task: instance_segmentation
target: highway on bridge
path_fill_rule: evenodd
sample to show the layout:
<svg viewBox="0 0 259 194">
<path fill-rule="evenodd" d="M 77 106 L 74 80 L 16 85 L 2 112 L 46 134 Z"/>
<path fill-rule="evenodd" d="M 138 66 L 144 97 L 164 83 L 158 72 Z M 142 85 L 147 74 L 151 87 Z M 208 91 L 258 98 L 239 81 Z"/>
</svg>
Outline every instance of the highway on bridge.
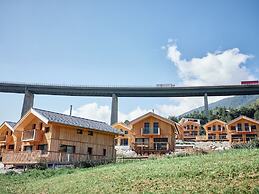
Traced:
<svg viewBox="0 0 259 194">
<path fill-rule="evenodd" d="M 0 82 L 0 92 L 9 93 L 21 93 L 25 94 L 23 104 L 22 115 L 24 115 L 29 109 L 33 107 L 34 96 L 35 94 L 44 95 L 52 95 L 75 96 L 93 96 L 112 97 L 112 103 L 111 124 L 117 122 L 118 114 L 118 97 L 185 97 L 204 96 L 204 100 L 205 112 L 208 113 L 208 101 L 207 96 L 220 96 L 243 95 L 252 95 L 259 94 L 259 85 L 230 85 L 208 86 L 200 86 L 178 87 L 132 87 L 106 86 L 108 87 L 100 86 L 70 86 L 62 85 L 40 84 L 11 83 L 6 82 Z"/>
</svg>

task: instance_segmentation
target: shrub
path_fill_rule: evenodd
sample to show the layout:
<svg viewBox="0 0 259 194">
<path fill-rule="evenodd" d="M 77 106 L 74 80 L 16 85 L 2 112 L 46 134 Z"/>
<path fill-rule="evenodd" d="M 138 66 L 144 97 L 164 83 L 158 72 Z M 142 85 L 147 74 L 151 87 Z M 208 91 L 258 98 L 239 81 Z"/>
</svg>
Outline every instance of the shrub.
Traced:
<svg viewBox="0 0 259 194">
<path fill-rule="evenodd" d="M 233 144 L 231 147 L 235 149 L 252 149 L 259 148 L 259 140 L 253 140 L 247 143 L 243 144 L 239 143 L 241 144 Z"/>
</svg>

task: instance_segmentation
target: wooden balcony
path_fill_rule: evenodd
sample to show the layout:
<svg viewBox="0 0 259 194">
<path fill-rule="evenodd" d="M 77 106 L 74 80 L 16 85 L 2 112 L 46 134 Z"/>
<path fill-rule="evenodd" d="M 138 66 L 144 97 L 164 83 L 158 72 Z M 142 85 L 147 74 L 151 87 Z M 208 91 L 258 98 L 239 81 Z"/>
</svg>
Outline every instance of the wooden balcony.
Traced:
<svg viewBox="0 0 259 194">
<path fill-rule="evenodd" d="M 141 128 L 141 135 L 160 135 L 160 128 L 154 129 L 150 129 L 152 128 L 147 129 Z"/>
<path fill-rule="evenodd" d="M 22 141 L 41 141 L 43 137 L 44 132 L 42 130 L 38 130 L 34 129 L 35 130 L 24 130 L 22 133 Z"/>
<path fill-rule="evenodd" d="M 44 152 L 40 150 L 35 150 L 37 151 L 28 152 L 24 151 L 16 152 L 10 151 L 6 151 L 2 153 L 2 160 L 3 164 L 8 165 L 29 165 L 41 163 L 54 164 L 52 163 L 59 164 L 71 164 L 79 162 L 88 161 L 113 161 L 116 156 L 114 156 L 114 158 L 101 155 L 97 155 L 79 154 L 75 153 L 71 154 L 63 152 L 49 152 L 51 151 Z"/>
<path fill-rule="evenodd" d="M 0 143 L 5 143 L 6 141 L 6 135 L 1 135 L 0 138 Z"/>
<path fill-rule="evenodd" d="M 0 144 L 5 144 L 11 141 L 12 141 L 13 137 L 12 135 L 4 135 L 0 136 Z"/>
<path fill-rule="evenodd" d="M 143 154 L 147 153 L 148 154 L 155 153 L 153 154 L 158 153 L 167 153 L 170 149 L 170 144 L 167 142 L 155 142 L 153 143 L 151 144 L 153 145 L 150 145 L 146 143 L 134 143 L 133 146 L 134 151 L 139 154 Z"/>
</svg>

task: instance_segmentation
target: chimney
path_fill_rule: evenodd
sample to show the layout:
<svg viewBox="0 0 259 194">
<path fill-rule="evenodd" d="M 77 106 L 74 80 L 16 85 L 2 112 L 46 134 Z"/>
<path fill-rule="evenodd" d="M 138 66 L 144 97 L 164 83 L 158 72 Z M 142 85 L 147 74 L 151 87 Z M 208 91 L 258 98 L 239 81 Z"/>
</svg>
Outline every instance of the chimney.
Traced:
<svg viewBox="0 0 259 194">
<path fill-rule="evenodd" d="M 72 105 L 70 105 L 70 114 L 68 115 L 72 116 Z"/>
</svg>

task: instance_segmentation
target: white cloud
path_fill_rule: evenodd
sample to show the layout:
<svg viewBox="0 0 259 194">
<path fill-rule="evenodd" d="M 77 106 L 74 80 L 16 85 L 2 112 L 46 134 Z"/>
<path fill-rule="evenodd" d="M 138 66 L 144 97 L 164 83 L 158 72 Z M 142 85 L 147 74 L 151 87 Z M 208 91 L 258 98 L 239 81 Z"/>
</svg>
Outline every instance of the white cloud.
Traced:
<svg viewBox="0 0 259 194">
<path fill-rule="evenodd" d="M 88 103 L 90 104 L 86 104 L 75 109 L 73 109 L 72 114 L 73 116 L 77 116 L 90 119 L 96 120 L 103 121 L 107 123 L 110 123 L 110 114 L 111 114 L 109 106 L 105 105 L 106 106 L 100 106 L 96 103 Z M 68 114 L 69 114 L 69 110 L 67 110 L 63 113 Z"/>
<path fill-rule="evenodd" d="M 109 106 L 105 105 L 106 106 L 101 106 L 94 102 L 95 103 L 92 103 L 86 104 L 77 108 L 73 109 L 72 114 L 74 116 L 76 116 L 90 119 L 97 120 L 105 122 L 109 124 L 110 122 L 111 110 Z M 118 116 L 119 121 L 132 120 L 152 110 L 142 109 L 139 107 L 128 113 L 123 113 L 119 111 Z M 68 109 L 64 111 L 64 114 L 69 114 L 69 109 Z"/>
<path fill-rule="evenodd" d="M 244 54 L 237 48 L 230 49 L 223 51 L 217 51 L 213 53 L 208 53 L 203 57 L 198 58 L 194 57 L 189 60 L 183 59 L 181 58 L 182 54 L 178 49 L 174 39 L 168 39 L 168 45 L 161 48 L 163 49 L 167 49 L 167 56 L 176 67 L 178 74 L 182 81 L 179 85 L 189 86 L 206 85 L 236 84 L 239 84 L 241 80 L 249 80 L 256 79 L 245 66 L 246 61 L 251 58 L 251 55 Z M 192 109 L 203 105 L 203 97 L 186 97 L 182 98 L 172 98 L 172 103 L 168 104 L 155 105 L 155 113 L 159 114 L 166 117 L 170 115 L 180 115 Z M 111 110 L 109 105 L 101 106 L 96 103 L 89 103 L 73 110 L 73 115 L 106 122 L 106 123 L 110 123 L 110 118 Z M 132 120 L 152 110 L 149 109 L 143 109 L 139 107 L 132 107 L 132 111 L 127 113 L 119 112 L 119 121 Z M 209 97 L 209 103 L 212 103 L 225 97 Z M 69 109 L 64 112 L 69 114 Z"/>
<path fill-rule="evenodd" d="M 168 45 L 167 54 L 168 58 L 171 60 L 177 69 L 179 77 L 182 79 L 182 84 L 187 86 L 208 85 L 234 84 L 239 84 L 241 80 L 250 80 L 255 78 L 248 70 L 244 65 L 244 64 L 253 56 L 241 53 L 238 48 L 229 49 L 224 51 L 218 51 L 213 53 L 209 53 L 205 56 L 200 58 L 193 58 L 189 60 L 181 59 L 181 53 L 178 49 L 176 44 Z"/>
</svg>

